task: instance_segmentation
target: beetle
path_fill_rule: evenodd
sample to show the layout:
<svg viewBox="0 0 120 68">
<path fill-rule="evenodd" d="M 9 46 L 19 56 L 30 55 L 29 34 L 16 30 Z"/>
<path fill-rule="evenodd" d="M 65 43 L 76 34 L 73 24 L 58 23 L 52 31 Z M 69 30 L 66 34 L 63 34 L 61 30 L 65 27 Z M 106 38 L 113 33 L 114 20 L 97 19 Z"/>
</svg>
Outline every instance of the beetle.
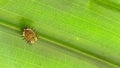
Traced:
<svg viewBox="0 0 120 68">
<path fill-rule="evenodd" d="M 24 28 L 22 34 L 25 40 L 30 44 L 32 44 L 36 42 L 38 38 L 37 37 L 35 33 L 32 29 L 28 28 Z"/>
</svg>

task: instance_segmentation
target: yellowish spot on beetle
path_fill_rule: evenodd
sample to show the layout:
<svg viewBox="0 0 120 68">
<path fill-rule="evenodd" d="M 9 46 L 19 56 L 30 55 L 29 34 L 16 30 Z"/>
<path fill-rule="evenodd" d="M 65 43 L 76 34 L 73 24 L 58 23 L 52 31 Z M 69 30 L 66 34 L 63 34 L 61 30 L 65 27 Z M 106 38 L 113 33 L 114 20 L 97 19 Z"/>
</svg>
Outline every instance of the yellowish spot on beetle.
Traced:
<svg viewBox="0 0 120 68">
<path fill-rule="evenodd" d="M 23 36 L 26 41 L 31 44 L 35 43 L 37 41 L 37 37 L 35 33 L 32 29 L 28 28 L 27 28 L 23 30 Z"/>
</svg>

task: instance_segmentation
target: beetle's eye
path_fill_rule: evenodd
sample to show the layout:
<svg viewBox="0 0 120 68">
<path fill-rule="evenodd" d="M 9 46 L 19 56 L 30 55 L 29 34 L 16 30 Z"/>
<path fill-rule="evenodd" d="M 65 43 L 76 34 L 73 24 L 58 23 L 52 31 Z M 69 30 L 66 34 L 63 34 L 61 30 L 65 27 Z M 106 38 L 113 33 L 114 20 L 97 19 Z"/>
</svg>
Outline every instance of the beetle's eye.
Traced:
<svg viewBox="0 0 120 68">
<path fill-rule="evenodd" d="M 33 40 L 35 37 L 32 37 Z"/>
</svg>

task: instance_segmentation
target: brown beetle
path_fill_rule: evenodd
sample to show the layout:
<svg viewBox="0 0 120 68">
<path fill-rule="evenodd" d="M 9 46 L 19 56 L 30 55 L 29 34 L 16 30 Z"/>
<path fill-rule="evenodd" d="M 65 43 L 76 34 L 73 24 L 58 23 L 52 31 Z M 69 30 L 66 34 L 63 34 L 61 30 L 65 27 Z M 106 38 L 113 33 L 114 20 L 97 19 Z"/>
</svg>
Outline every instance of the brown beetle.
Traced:
<svg viewBox="0 0 120 68">
<path fill-rule="evenodd" d="M 37 37 L 35 33 L 32 29 L 28 28 L 24 28 L 26 29 L 23 29 L 23 36 L 26 41 L 31 44 L 35 43 L 37 41 Z"/>
</svg>

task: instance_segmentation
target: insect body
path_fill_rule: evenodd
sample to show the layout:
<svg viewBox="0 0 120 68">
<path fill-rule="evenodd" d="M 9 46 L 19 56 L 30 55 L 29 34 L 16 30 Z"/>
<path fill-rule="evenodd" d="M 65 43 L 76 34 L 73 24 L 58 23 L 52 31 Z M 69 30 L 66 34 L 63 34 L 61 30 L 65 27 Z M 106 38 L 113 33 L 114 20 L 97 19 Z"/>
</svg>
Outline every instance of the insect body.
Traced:
<svg viewBox="0 0 120 68">
<path fill-rule="evenodd" d="M 23 30 L 23 36 L 26 41 L 31 44 L 35 43 L 37 41 L 37 37 L 35 33 L 32 29 L 28 28 L 27 28 Z"/>
</svg>

